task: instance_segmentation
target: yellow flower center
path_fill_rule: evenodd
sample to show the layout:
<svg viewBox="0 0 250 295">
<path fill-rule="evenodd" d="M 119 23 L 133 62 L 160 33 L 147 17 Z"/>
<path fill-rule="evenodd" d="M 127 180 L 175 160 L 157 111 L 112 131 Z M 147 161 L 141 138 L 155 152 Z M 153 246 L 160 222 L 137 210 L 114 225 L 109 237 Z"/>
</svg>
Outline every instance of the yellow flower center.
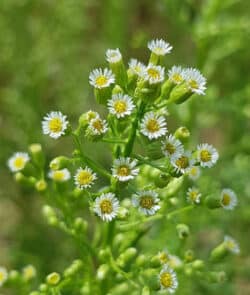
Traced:
<svg viewBox="0 0 250 295">
<path fill-rule="evenodd" d="M 102 131 L 103 127 L 103 124 L 101 120 L 99 119 L 98 119 L 94 121 L 92 125 L 94 128 L 95 129 L 99 131 Z"/>
<path fill-rule="evenodd" d="M 62 181 L 64 178 L 64 172 L 59 170 L 58 171 L 54 171 L 53 175 L 53 179 L 56 181 Z"/>
<path fill-rule="evenodd" d="M 140 72 L 141 74 L 142 68 L 141 67 L 137 65 L 137 66 L 134 67 L 134 71 L 139 74 Z"/>
<path fill-rule="evenodd" d="M 92 182 L 93 178 L 92 174 L 89 172 L 85 170 L 83 170 L 79 172 L 77 176 L 77 180 L 80 185 L 86 185 Z"/>
<path fill-rule="evenodd" d="M 104 214 L 110 214 L 113 210 L 112 202 L 110 200 L 106 199 L 104 201 L 103 199 L 100 203 L 101 212 Z"/>
<path fill-rule="evenodd" d="M 96 113 L 91 111 L 87 113 L 87 120 L 90 121 L 95 118 L 96 118 Z"/>
<path fill-rule="evenodd" d="M 31 266 L 26 266 L 28 267 L 25 267 L 23 271 L 23 276 L 26 277 L 24 278 L 28 280 L 32 278 L 36 275 L 36 273 L 35 269 Z"/>
<path fill-rule="evenodd" d="M 171 274 L 167 272 L 163 272 L 160 277 L 160 282 L 163 287 L 168 288 L 172 287 L 173 283 L 172 276 Z"/>
<path fill-rule="evenodd" d="M 165 149 L 171 156 L 176 150 L 175 146 L 169 143 L 168 142 L 165 146 Z"/>
<path fill-rule="evenodd" d="M 154 203 L 154 199 L 150 196 L 144 196 L 140 198 L 140 206 L 143 208 L 147 209 L 151 209 L 153 207 Z"/>
<path fill-rule="evenodd" d="M 235 248 L 235 244 L 234 241 L 229 240 L 225 242 L 226 247 L 230 250 L 233 250 Z"/>
<path fill-rule="evenodd" d="M 154 119 L 150 119 L 147 123 L 147 125 L 146 126 L 148 131 L 152 133 L 159 131 L 160 127 L 158 121 Z"/>
<path fill-rule="evenodd" d="M 130 170 L 129 167 L 125 166 L 120 166 L 118 169 L 117 174 L 120 176 L 128 176 L 130 174 Z"/>
<path fill-rule="evenodd" d="M 200 157 L 202 162 L 208 162 L 211 160 L 211 156 L 212 157 L 210 152 L 206 150 L 202 150 L 200 153 Z"/>
<path fill-rule="evenodd" d="M 169 262 L 169 258 L 167 254 L 165 252 L 161 252 L 159 255 L 159 258 L 162 264 L 167 264 L 165 263 Z"/>
<path fill-rule="evenodd" d="M 227 194 L 223 194 L 222 200 L 222 204 L 225 206 L 228 206 L 230 204 L 231 200 L 231 199 L 230 195 Z"/>
<path fill-rule="evenodd" d="M 193 80 L 191 80 L 187 83 L 189 83 L 190 87 L 194 89 L 198 89 L 199 87 L 199 83 L 198 85 L 197 81 Z"/>
<path fill-rule="evenodd" d="M 191 191 L 189 195 L 191 200 L 194 201 L 197 199 L 198 193 L 195 191 Z"/>
<path fill-rule="evenodd" d="M 125 112 L 127 109 L 127 105 L 125 101 L 123 101 L 119 100 L 121 101 L 116 101 L 114 104 L 114 108 L 116 112 L 120 114 Z"/>
<path fill-rule="evenodd" d="M 23 157 L 17 157 L 14 161 L 14 166 L 18 169 L 22 169 L 24 167 L 25 163 L 25 161 Z"/>
<path fill-rule="evenodd" d="M 95 81 L 97 86 L 102 87 L 106 85 L 108 81 L 107 77 L 102 75 L 98 77 L 97 77 Z"/>
<path fill-rule="evenodd" d="M 196 167 L 192 167 L 189 173 L 191 174 L 189 175 L 196 176 L 197 174 L 197 168 Z"/>
<path fill-rule="evenodd" d="M 176 165 L 180 168 L 184 169 L 188 167 L 189 163 L 189 161 L 188 157 L 184 156 L 182 156 L 176 160 Z"/>
<path fill-rule="evenodd" d="M 62 122 L 60 118 L 52 118 L 49 122 L 49 127 L 50 131 L 54 132 L 55 133 L 62 131 Z"/>
<path fill-rule="evenodd" d="M 172 79 L 175 83 L 179 83 L 183 81 L 183 79 L 181 75 L 177 73 L 175 73 L 174 75 L 173 73 Z"/>
<path fill-rule="evenodd" d="M 153 78 L 154 79 L 159 79 L 160 78 L 160 74 L 159 71 L 155 70 L 157 69 L 149 68 L 147 71 L 149 76 Z"/>
<path fill-rule="evenodd" d="M 2 282 L 5 278 L 5 276 L 3 272 L 0 272 L 0 282 Z"/>
</svg>

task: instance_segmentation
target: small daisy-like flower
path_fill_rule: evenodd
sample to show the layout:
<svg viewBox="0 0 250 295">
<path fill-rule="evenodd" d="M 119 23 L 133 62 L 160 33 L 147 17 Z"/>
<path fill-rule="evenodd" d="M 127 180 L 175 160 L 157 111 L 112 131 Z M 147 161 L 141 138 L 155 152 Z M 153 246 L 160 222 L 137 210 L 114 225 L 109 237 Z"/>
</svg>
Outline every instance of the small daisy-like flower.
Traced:
<svg viewBox="0 0 250 295">
<path fill-rule="evenodd" d="M 211 145 L 210 145 L 206 143 L 205 144 L 201 144 L 197 146 L 197 158 L 200 163 L 200 166 L 203 167 L 208 167 L 210 168 L 215 165 L 219 157 L 217 150 Z"/>
<path fill-rule="evenodd" d="M 16 152 L 13 156 L 9 158 L 8 163 L 7 163 L 9 168 L 12 172 L 16 172 L 20 171 L 24 168 L 26 164 L 30 159 L 29 155 L 27 153 L 21 152 Z"/>
<path fill-rule="evenodd" d="M 65 130 L 67 129 L 68 124 L 67 117 L 60 112 L 59 111 L 57 112 L 52 111 L 43 118 L 42 125 L 43 133 L 48 135 L 53 138 L 56 139 L 65 134 Z"/>
<path fill-rule="evenodd" d="M 160 137 L 166 134 L 167 130 L 167 124 L 164 117 L 153 112 L 147 112 L 141 122 L 141 133 L 150 139 L 150 140 L 159 138 Z"/>
<path fill-rule="evenodd" d="M 134 207 L 138 207 L 139 212 L 143 213 L 145 215 L 154 215 L 160 208 L 159 204 L 160 198 L 159 200 L 157 192 L 156 192 L 152 190 L 145 191 L 147 190 L 139 192 L 138 193 L 133 195 L 132 199 L 132 203 Z"/>
<path fill-rule="evenodd" d="M 185 152 L 179 156 L 173 159 L 171 159 L 171 163 L 175 168 L 177 172 L 182 172 L 180 173 L 184 174 L 189 171 L 189 169 L 193 166 L 194 162 L 194 161 L 191 157 L 191 152 L 187 151 Z"/>
<path fill-rule="evenodd" d="M 134 178 L 138 175 L 140 169 L 136 168 L 137 162 L 137 160 L 132 159 L 128 157 L 124 158 L 125 157 L 121 157 L 117 159 L 116 158 L 113 165 L 112 172 L 113 176 L 118 179 L 118 180 L 123 182 L 126 181 L 130 180 Z"/>
<path fill-rule="evenodd" d="M 168 72 L 168 74 L 169 80 L 175 84 L 179 84 L 183 82 L 184 80 L 184 71 L 182 67 L 180 66 L 173 66 Z"/>
<path fill-rule="evenodd" d="M 181 266 L 183 263 L 179 257 L 178 256 L 169 254 L 168 251 L 162 251 L 158 254 L 161 264 L 167 264 L 173 269 L 175 269 Z"/>
<path fill-rule="evenodd" d="M 193 166 L 189 169 L 188 174 L 189 178 L 193 180 L 197 180 L 200 176 L 201 172 L 200 168 L 197 166 Z"/>
<path fill-rule="evenodd" d="M 85 168 L 80 167 L 76 172 L 76 173 L 74 177 L 75 183 L 78 188 L 83 189 L 91 187 L 93 183 L 97 178 L 95 173 L 93 173 L 93 172 L 89 167 L 85 167 Z"/>
<path fill-rule="evenodd" d="M 106 68 L 104 69 L 98 68 L 100 69 L 95 69 L 90 73 L 89 78 L 89 83 L 96 88 L 98 88 L 99 89 L 108 87 L 115 82 L 115 77 L 112 72 L 112 71 Z"/>
<path fill-rule="evenodd" d="M 231 237 L 226 235 L 224 238 L 224 242 L 223 242 L 225 246 L 231 253 L 235 254 L 239 254 L 240 252 L 240 248 L 238 243 Z"/>
<path fill-rule="evenodd" d="M 189 188 L 187 192 L 187 198 L 188 202 L 193 203 L 193 204 L 196 203 L 200 203 L 201 194 L 200 192 L 197 188 L 193 187 L 191 188 Z"/>
<path fill-rule="evenodd" d="M 22 274 L 25 280 L 29 281 L 29 280 L 33 279 L 36 275 L 37 272 L 36 271 L 35 267 L 32 265 L 29 265 L 25 266 L 22 270 Z"/>
<path fill-rule="evenodd" d="M 130 115 L 135 107 L 135 106 L 130 96 L 119 93 L 112 96 L 112 100 L 111 98 L 108 102 L 108 108 L 110 113 L 115 115 L 118 118 L 122 118 L 128 115 Z"/>
<path fill-rule="evenodd" d="M 221 193 L 221 205 L 224 209 L 229 210 L 233 210 L 236 206 L 238 202 L 237 197 L 235 193 L 235 192 L 230 189 L 223 189 Z"/>
<path fill-rule="evenodd" d="M 8 278 L 8 273 L 6 269 L 7 268 L 1 267 L 0 268 L 0 287 L 3 286 L 3 285 L 6 281 Z"/>
<path fill-rule="evenodd" d="M 206 85 L 206 80 L 203 75 L 199 72 L 199 70 L 193 68 L 189 68 L 184 70 L 184 77 L 190 91 L 196 93 L 200 95 L 205 95 Z"/>
<path fill-rule="evenodd" d="M 164 79 L 164 68 L 160 66 L 152 65 L 154 64 L 149 64 L 146 69 L 145 72 L 144 76 L 143 78 L 151 84 L 156 84 L 162 82 Z"/>
<path fill-rule="evenodd" d="M 162 291 L 163 290 L 167 291 L 172 294 L 173 293 L 175 292 L 178 286 L 177 276 L 175 272 L 170 266 L 166 264 L 161 271 L 159 275 L 159 280 Z"/>
<path fill-rule="evenodd" d="M 172 48 L 173 48 L 170 44 L 165 41 L 161 39 L 155 39 L 157 40 L 153 40 L 149 42 L 148 43 L 148 48 L 155 54 L 159 56 L 163 56 L 171 52 Z"/>
<path fill-rule="evenodd" d="M 119 49 L 118 48 L 116 49 L 108 49 L 106 52 L 106 60 L 110 63 L 116 63 L 120 61 L 121 61 L 122 57 L 122 56 Z"/>
<path fill-rule="evenodd" d="M 94 212 L 103 220 L 108 222 L 115 218 L 117 216 L 119 208 L 120 208 L 119 202 L 118 200 L 113 193 L 105 193 L 98 197 L 96 198 L 94 204 Z"/>
<path fill-rule="evenodd" d="M 129 63 L 129 68 L 133 73 L 133 74 L 137 75 L 141 77 L 145 73 L 146 69 L 146 66 L 142 63 L 135 59 L 131 59 Z"/>
<path fill-rule="evenodd" d="M 184 151 L 182 143 L 171 134 L 163 141 L 162 142 L 162 151 L 165 156 L 170 158 L 173 159 L 180 156 Z"/>
<path fill-rule="evenodd" d="M 95 118 L 91 120 L 90 120 L 88 128 L 93 132 L 93 134 L 97 135 L 101 135 L 107 132 L 108 128 L 108 126 L 106 120 L 101 119 L 100 117 L 97 117 Z"/>
<path fill-rule="evenodd" d="M 64 182 L 70 179 L 71 176 L 69 170 L 66 168 L 59 170 L 51 170 L 48 175 L 51 179 L 57 182 Z"/>
</svg>

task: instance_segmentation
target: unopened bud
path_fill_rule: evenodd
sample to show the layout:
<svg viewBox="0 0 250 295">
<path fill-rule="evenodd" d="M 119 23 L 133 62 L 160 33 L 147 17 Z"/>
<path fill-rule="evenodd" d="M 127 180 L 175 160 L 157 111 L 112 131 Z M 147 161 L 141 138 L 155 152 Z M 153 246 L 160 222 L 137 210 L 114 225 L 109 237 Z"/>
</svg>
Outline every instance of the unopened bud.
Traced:
<svg viewBox="0 0 250 295">
<path fill-rule="evenodd" d="M 97 280 L 102 281 L 106 279 L 108 275 L 110 268 L 108 264 L 102 264 L 102 266 L 101 264 L 97 270 Z"/>
<path fill-rule="evenodd" d="M 178 234 L 178 235 L 180 239 L 184 239 L 188 237 L 190 233 L 189 227 L 185 224 L 178 224 L 176 227 Z"/>
<path fill-rule="evenodd" d="M 174 136 L 181 141 L 186 141 L 190 136 L 190 131 L 186 128 L 188 127 L 182 127 L 184 126 L 180 127 L 175 131 Z"/>
<path fill-rule="evenodd" d="M 60 280 L 60 274 L 55 272 L 54 272 L 50 274 L 46 277 L 46 282 L 50 285 L 54 286 L 58 284 Z"/>
<path fill-rule="evenodd" d="M 52 170 L 59 170 L 67 167 L 70 163 L 70 159 L 64 156 L 60 156 L 55 158 L 50 162 L 50 165 L 49 165 Z"/>
<path fill-rule="evenodd" d="M 44 180 L 40 180 L 36 182 L 35 187 L 38 192 L 42 192 L 46 190 L 47 188 L 47 182 Z"/>
</svg>

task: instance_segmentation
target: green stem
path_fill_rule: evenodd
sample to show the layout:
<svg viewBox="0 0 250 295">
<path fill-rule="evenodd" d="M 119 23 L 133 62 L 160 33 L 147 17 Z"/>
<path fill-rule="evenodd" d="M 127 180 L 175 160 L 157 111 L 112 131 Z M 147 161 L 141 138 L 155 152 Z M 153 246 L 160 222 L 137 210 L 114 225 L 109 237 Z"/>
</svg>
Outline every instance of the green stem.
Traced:
<svg viewBox="0 0 250 295">
<path fill-rule="evenodd" d="M 184 212 L 192 210 L 195 206 L 194 205 L 190 205 L 182 208 L 178 209 L 177 209 L 167 214 L 167 219 L 170 219 L 174 216 Z"/>
<path fill-rule="evenodd" d="M 127 142 L 127 140 L 120 139 L 114 138 L 103 138 L 102 141 L 107 143 L 122 144 L 126 144 Z"/>
</svg>

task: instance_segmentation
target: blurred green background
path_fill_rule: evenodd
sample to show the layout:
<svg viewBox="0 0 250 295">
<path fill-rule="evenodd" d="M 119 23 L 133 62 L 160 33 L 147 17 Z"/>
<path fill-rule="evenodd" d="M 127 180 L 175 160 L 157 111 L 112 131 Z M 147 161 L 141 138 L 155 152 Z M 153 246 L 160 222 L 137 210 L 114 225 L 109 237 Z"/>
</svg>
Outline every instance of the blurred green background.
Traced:
<svg viewBox="0 0 250 295">
<path fill-rule="evenodd" d="M 201 257 L 221 240 L 225 232 L 235 237 L 241 245 L 241 255 L 222 266 L 229 275 L 228 281 L 221 286 L 208 286 L 198 282 L 186 281 L 185 286 L 180 288 L 178 294 L 227 294 L 245 295 L 250 294 L 250 261 L 249 248 L 250 226 L 250 89 L 249 79 L 250 41 L 250 2 L 242 0 L 136 0 L 84 0 L 1 0 L 0 9 L 0 218 L 1 225 L 0 238 L 0 265 L 19 269 L 26 264 L 31 263 L 35 265 L 41 278 L 47 273 L 55 270 L 60 271 L 77 255 L 77 250 L 72 248 L 71 239 L 46 225 L 41 214 L 42 198 L 35 194 L 29 194 L 21 190 L 14 182 L 6 166 L 6 160 L 15 151 L 26 150 L 28 145 L 35 142 L 41 142 L 46 148 L 48 160 L 59 154 L 69 154 L 72 149 L 72 143 L 66 139 L 56 142 L 41 135 L 41 119 L 48 110 L 59 110 L 68 115 L 72 124 L 76 123 L 79 115 L 90 108 L 98 109 L 95 104 L 93 92 L 88 82 L 88 75 L 93 68 L 105 65 L 105 49 L 120 47 L 126 61 L 132 56 L 146 62 L 149 55 L 146 45 L 148 41 L 157 37 L 165 39 L 174 46 L 174 50 L 166 59 L 166 69 L 175 64 L 198 67 L 208 80 L 208 88 L 206 97 L 196 97 L 183 105 L 171 109 L 171 126 L 186 126 L 191 130 L 193 143 L 206 142 L 214 144 L 219 150 L 221 157 L 218 165 L 200 180 L 199 186 L 204 190 L 212 191 L 215 186 L 229 187 L 236 191 L 240 203 L 237 209 L 231 213 L 205 211 L 192 217 L 191 223 L 194 236 L 190 244 Z M 148 243 L 148 251 L 156 251 L 168 241 L 162 237 L 156 237 L 153 243 Z M 104 163 L 108 161 L 106 154 L 101 152 L 99 144 L 95 150 L 96 156 Z"/>
</svg>

